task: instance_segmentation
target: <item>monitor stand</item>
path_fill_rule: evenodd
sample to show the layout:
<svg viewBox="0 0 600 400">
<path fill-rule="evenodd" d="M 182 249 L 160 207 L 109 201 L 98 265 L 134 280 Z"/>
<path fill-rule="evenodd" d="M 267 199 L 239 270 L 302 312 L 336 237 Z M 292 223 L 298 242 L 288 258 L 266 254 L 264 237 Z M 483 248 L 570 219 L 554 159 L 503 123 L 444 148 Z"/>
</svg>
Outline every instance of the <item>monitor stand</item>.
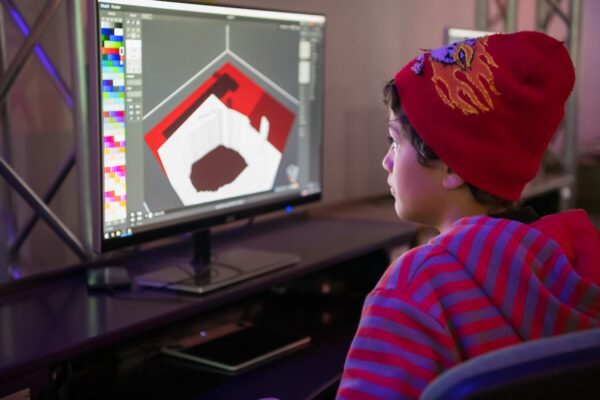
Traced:
<svg viewBox="0 0 600 400">
<path fill-rule="evenodd" d="M 220 253 L 215 257 L 211 257 L 210 238 L 210 230 L 195 231 L 192 236 L 193 244 L 193 256 L 191 262 L 174 265 L 149 273 L 136 276 L 135 281 L 138 285 L 156 288 L 182 291 L 201 294 L 284 267 L 300 262 L 300 257 L 293 254 L 238 248 L 234 248 Z"/>
</svg>

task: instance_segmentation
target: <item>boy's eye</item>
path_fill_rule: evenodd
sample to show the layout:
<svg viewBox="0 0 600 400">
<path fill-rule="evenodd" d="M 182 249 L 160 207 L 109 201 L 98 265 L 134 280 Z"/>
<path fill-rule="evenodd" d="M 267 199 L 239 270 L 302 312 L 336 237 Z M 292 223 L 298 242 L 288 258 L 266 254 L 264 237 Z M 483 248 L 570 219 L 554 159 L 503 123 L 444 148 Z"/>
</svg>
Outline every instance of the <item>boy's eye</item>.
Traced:
<svg viewBox="0 0 600 400">
<path fill-rule="evenodd" d="M 392 149 L 396 149 L 398 147 L 398 143 L 390 136 L 388 136 L 388 141 Z"/>
</svg>

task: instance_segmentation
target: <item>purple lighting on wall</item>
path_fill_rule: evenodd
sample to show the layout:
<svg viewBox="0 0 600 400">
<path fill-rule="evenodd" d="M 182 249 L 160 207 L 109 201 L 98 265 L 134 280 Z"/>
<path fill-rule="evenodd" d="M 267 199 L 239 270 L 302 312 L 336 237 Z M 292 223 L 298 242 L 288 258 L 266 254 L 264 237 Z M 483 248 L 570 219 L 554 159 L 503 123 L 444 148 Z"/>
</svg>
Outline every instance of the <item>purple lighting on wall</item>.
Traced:
<svg viewBox="0 0 600 400">
<path fill-rule="evenodd" d="M 39 44 L 35 46 L 35 52 L 39 60 L 54 82 L 61 93 L 66 103 L 71 110 L 73 107 L 73 99 L 71 93 L 62 79 L 58 71 Z M 30 29 L 23 17 L 12 3 L 11 1 L 6 1 L 2 1 L 10 11 L 10 14 L 14 22 L 25 37 L 29 36 Z"/>
</svg>

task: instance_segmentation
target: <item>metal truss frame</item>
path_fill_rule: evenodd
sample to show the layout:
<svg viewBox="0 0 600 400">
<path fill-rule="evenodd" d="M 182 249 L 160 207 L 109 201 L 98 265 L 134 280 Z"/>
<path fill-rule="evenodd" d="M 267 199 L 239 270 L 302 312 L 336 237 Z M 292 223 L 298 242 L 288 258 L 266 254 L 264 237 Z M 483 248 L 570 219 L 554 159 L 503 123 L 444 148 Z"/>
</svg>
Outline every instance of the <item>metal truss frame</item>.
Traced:
<svg viewBox="0 0 600 400">
<path fill-rule="evenodd" d="M 52 64 L 44 51 L 38 43 L 44 31 L 62 0 L 48 0 L 31 29 L 27 25 L 12 0 L 0 0 L 7 12 L 21 31 L 25 38 L 13 59 L 0 77 L 0 109 L 6 110 L 6 102 L 9 92 L 30 56 L 34 52 L 56 85 L 68 107 L 73 110 L 75 127 L 78 139 L 78 150 L 87 143 L 87 128 L 84 123 L 86 102 L 85 95 L 85 70 L 82 62 L 84 53 L 84 42 L 81 1 L 77 0 L 69 0 L 68 7 L 71 34 L 73 93 L 70 92 L 56 68 Z M 15 257 L 39 218 L 43 219 L 54 232 L 82 261 L 90 258 L 89 252 L 82 243 L 56 215 L 48 205 L 75 165 L 76 155 L 82 153 L 75 150 L 64 160 L 44 196 L 41 199 L 10 165 L 8 161 L 10 143 L 9 132 L 8 113 L 2 111 L 2 142 L 3 150 L 0 156 L 0 174 L 6 181 L 28 204 L 35 211 L 8 246 L 8 256 Z M 82 224 L 87 220 L 84 214 Z M 5 43 L 1 40 L 0 45 Z"/>
<path fill-rule="evenodd" d="M 579 54 L 581 7 L 581 0 L 536 0 L 536 17 L 535 26 L 538 31 L 548 32 L 552 22 L 556 19 L 565 25 L 566 37 L 562 39 L 566 45 L 576 68 L 578 64 Z M 574 90 L 566 105 L 565 117 L 561 126 L 564 130 L 564 153 L 562 159 L 562 165 L 564 176 L 556 179 L 556 186 L 560 186 L 560 209 L 574 208 L 575 204 L 577 162 L 576 158 L 577 152 L 577 94 L 578 88 L 576 83 Z M 476 23 L 477 29 L 510 32 L 516 31 L 517 7 L 517 0 L 476 0 Z M 495 6 L 496 14 L 493 14 L 491 3 Z M 502 30 L 497 27 L 498 23 L 502 23 Z"/>
</svg>

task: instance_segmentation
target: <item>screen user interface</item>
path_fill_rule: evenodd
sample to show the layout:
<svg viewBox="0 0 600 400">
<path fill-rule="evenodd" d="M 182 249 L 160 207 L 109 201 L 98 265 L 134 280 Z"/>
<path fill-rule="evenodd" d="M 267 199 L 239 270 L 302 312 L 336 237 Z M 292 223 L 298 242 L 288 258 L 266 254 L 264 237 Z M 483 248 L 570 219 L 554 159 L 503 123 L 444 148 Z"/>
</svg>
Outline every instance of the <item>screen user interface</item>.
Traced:
<svg viewBox="0 0 600 400">
<path fill-rule="evenodd" d="M 97 1 L 99 100 L 102 173 L 102 240 L 108 241 L 197 219 L 312 195 L 321 191 L 322 101 L 324 16 L 147 0 Z"/>
</svg>

